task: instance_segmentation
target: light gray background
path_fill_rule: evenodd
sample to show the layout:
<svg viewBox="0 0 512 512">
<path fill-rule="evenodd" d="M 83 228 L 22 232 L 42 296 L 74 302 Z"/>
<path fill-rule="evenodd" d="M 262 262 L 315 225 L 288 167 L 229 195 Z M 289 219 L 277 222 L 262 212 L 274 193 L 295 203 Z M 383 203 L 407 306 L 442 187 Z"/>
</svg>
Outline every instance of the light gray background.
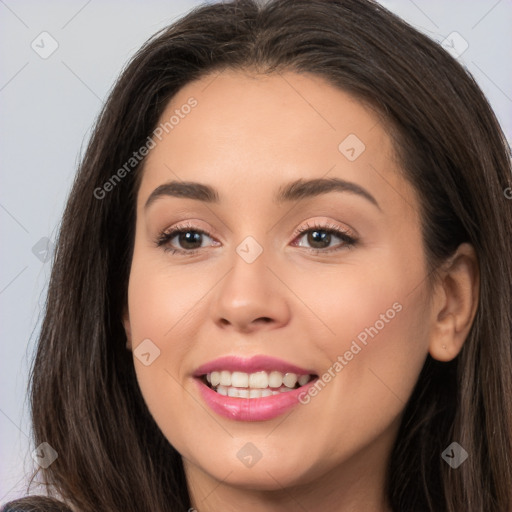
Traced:
<svg viewBox="0 0 512 512">
<path fill-rule="evenodd" d="M 25 472 L 31 469 L 30 425 L 26 395 L 28 372 L 39 327 L 51 265 L 51 251 L 44 263 L 46 239 L 55 240 L 56 230 L 80 155 L 104 99 L 123 66 L 148 37 L 200 3 L 196 0 L 150 1 L 28 1 L 0 0 L 0 136 L 1 175 L 0 180 L 0 231 L 2 239 L 0 274 L 1 353 L 0 360 L 0 504 L 24 494 Z M 495 110 L 510 141 L 512 133 L 512 0 L 434 0 L 381 0 L 384 5 L 439 42 L 456 30 L 470 46 L 459 58 L 476 78 Z M 42 31 L 48 31 L 60 46 L 48 59 L 42 59 L 30 46 Z M 37 257 L 31 249 L 42 239 Z"/>
</svg>

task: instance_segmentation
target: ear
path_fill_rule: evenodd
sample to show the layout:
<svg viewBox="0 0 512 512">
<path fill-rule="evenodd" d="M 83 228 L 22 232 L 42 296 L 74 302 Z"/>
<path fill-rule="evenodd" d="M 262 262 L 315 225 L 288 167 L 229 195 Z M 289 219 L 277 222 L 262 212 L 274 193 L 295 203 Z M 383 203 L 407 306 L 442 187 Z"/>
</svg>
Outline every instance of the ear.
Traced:
<svg viewBox="0 0 512 512">
<path fill-rule="evenodd" d="M 429 352 L 432 357 L 440 361 L 450 361 L 458 355 L 469 333 L 477 310 L 480 287 L 480 277 L 477 257 L 473 246 L 467 243 L 462 243 L 458 248 L 454 255 L 450 258 L 439 272 L 440 276 L 436 288 L 432 312 L 432 327 L 429 344 Z"/>
<path fill-rule="evenodd" d="M 122 323 L 125 331 L 127 340 L 126 345 L 127 350 L 131 351 L 132 349 L 132 343 L 131 326 L 128 309 L 128 306 L 125 306 L 123 313 Z"/>
</svg>

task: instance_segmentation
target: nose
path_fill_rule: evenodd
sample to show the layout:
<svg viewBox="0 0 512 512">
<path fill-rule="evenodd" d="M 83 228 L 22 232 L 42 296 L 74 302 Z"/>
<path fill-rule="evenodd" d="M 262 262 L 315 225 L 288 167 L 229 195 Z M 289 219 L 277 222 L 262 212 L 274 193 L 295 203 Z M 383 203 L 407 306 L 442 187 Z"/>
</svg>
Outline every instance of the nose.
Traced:
<svg viewBox="0 0 512 512">
<path fill-rule="evenodd" d="M 263 251 L 257 259 L 250 263 L 236 253 L 233 258 L 233 266 L 217 288 L 217 293 L 213 300 L 214 304 L 213 308 L 216 324 L 223 329 L 246 333 L 273 329 L 285 326 L 290 320 L 290 306 L 286 287 L 278 277 L 279 272 L 269 267 L 265 251 Z"/>
</svg>

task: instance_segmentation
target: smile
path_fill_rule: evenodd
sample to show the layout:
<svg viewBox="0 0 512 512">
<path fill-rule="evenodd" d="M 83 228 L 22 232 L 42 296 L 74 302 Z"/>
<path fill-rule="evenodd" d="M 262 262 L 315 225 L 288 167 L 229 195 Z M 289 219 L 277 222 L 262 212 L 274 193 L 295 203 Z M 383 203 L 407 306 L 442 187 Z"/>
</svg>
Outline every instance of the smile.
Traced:
<svg viewBox="0 0 512 512">
<path fill-rule="evenodd" d="M 268 356 L 256 356 L 249 359 L 244 359 L 236 357 L 227 357 L 216 360 L 200 367 L 194 374 L 195 379 L 199 386 L 199 390 L 206 404 L 216 413 L 233 420 L 242 421 L 262 421 L 274 418 L 282 414 L 299 403 L 298 396 L 317 380 L 317 374 Z"/>
<path fill-rule="evenodd" d="M 267 397 L 285 392 L 289 392 L 308 383 L 314 377 L 307 374 L 299 375 L 290 372 L 284 373 L 277 371 L 273 371 L 269 372 L 263 371 L 253 373 L 239 372 L 240 371 L 231 372 L 223 369 L 222 371 L 216 371 L 206 374 L 204 378 L 208 386 L 218 393 L 224 396 L 244 398 L 250 398 L 248 399 Z"/>
</svg>

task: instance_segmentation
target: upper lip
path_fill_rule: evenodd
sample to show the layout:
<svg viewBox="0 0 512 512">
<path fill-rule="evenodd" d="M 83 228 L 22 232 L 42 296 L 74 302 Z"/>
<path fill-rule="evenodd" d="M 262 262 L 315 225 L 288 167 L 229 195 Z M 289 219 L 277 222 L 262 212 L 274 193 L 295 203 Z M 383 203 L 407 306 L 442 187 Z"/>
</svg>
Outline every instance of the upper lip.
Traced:
<svg viewBox="0 0 512 512">
<path fill-rule="evenodd" d="M 238 356 L 224 356 L 206 363 L 197 368 L 192 375 L 195 377 L 200 377 L 211 372 L 224 370 L 232 372 L 238 371 L 248 373 L 254 373 L 260 371 L 279 371 L 282 373 L 294 373 L 298 375 L 308 375 L 316 373 L 289 363 L 283 360 L 269 356 L 263 355 L 257 355 L 249 358 L 245 358 Z"/>
</svg>

